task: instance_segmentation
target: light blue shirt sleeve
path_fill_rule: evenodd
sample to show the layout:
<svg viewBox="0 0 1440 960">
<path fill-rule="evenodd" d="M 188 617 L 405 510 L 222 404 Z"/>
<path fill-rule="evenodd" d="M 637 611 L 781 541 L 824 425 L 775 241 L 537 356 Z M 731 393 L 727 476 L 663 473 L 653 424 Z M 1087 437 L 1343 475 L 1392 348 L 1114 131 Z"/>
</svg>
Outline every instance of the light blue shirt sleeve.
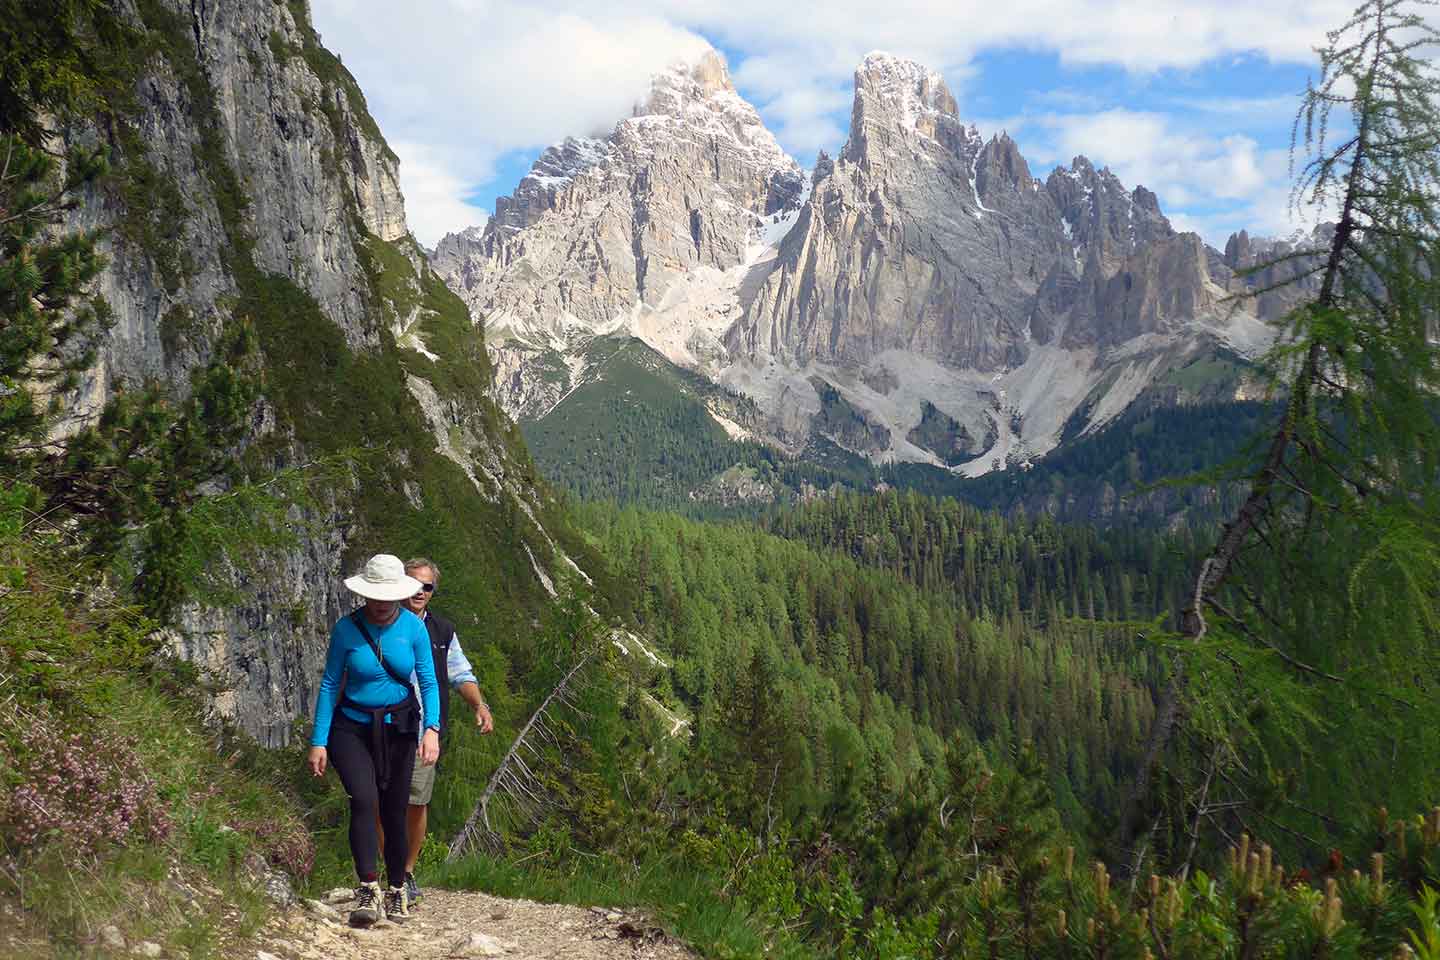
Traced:
<svg viewBox="0 0 1440 960">
<path fill-rule="evenodd" d="M 463 652 L 457 634 L 452 639 L 447 651 L 447 673 L 452 689 L 457 689 L 466 682 L 475 683 L 478 687 L 478 681 L 473 671 L 472 666 Z M 416 692 L 418 700 L 420 696 L 418 676 L 413 670 L 410 677 L 411 686 Z M 436 714 L 425 713 L 425 717 L 438 716 L 438 705 Z M 448 696 L 448 691 L 440 691 L 438 696 Z"/>
<path fill-rule="evenodd" d="M 447 650 L 447 669 L 449 681 L 453 689 L 458 689 L 463 683 L 470 682 L 479 685 L 470 663 L 463 652 L 457 633 L 452 639 Z"/>
</svg>

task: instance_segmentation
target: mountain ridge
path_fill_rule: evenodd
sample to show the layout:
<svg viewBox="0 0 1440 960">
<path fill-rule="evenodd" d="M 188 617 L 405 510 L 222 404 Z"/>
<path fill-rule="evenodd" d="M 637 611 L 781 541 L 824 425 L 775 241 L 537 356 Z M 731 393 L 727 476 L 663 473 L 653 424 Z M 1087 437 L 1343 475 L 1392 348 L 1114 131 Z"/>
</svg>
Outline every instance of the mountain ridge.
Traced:
<svg viewBox="0 0 1440 960">
<path fill-rule="evenodd" d="M 960 120 L 955 99 L 938 73 L 912 60 L 874 51 L 857 67 L 850 136 L 835 159 L 822 153 L 808 176 L 801 176 L 729 82 L 722 59 L 712 51 L 698 64 L 659 75 L 644 111 L 661 102 L 664 120 L 645 131 L 650 113 L 622 120 L 605 140 L 567 140 L 546 150 L 477 240 L 452 233 L 437 246 L 434 264 L 487 329 L 501 407 L 521 421 L 542 420 L 586 374 L 585 345 L 596 336 L 633 334 L 676 364 L 756 401 L 766 415 L 750 434 L 795 456 L 819 435 L 878 462 L 915 462 L 970 476 L 1034 461 L 1062 441 L 1062 427 L 1077 410 L 1091 411 L 1087 431 L 1111 421 L 1164 372 L 1220 350 L 1257 357 L 1276 336 L 1272 325 L 1299 291 L 1265 294 L 1248 311 L 1230 298 L 1264 284 L 1244 274 L 1272 245 L 1234 238 L 1223 253 L 1169 224 L 1153 191 L 1128 187 L 1081 155 L 1037 180 L 1015 141 L 1002 131 L 987 139 Z M 736 142 L 765 144 L 761 162 L 735 161 L 727 173 L 685 146 L 700 132 L 720 129 Z M 829 396 L 839 396 L 868 426 L 837 434 L 825 413 Z M 725 128 L 709 98 L 718 91 L 743 124 Z M 938 416 L 949 422 L 942 451 L 910 438 L 932 435 Z M 631 214 L 629 223 L 615 223 L 616 208 Z"/>
</svg>

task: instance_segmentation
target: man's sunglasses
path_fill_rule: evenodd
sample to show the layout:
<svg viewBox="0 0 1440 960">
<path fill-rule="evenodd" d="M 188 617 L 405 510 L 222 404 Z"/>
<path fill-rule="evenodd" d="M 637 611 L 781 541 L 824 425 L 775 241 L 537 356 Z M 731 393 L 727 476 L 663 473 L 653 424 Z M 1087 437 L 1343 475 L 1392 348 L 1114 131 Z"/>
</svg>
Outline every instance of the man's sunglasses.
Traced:
<svg viewBox="0 0 1440 960">
<path fill-rule="evenodd" d="M 420 583 L 420 590 L 417 591 L 416 595 L 423 593 L 432 593 L 435 589 L 435 584 L 431 583 Z"/>
</svg>

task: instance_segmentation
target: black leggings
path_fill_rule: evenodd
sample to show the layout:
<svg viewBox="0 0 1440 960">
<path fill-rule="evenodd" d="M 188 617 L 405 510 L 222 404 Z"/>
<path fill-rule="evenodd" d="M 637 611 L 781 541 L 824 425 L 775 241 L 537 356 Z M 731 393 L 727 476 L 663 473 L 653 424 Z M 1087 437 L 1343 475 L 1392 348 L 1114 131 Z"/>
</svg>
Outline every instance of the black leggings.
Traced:
<svg viewBox="0 0 1440 960">
<path fill-rule="evenodd" d="M 368 726 L 357 723 L 337 711 L 329 737 L 328 756 L 350 798 L 349 842 L 357 874 L 362 881 L 375 879 L 379 839 L 376 828 L 377 812 L 384 832 L 384 858 L 388 880 L 392 886 L 404 883 L 408 847 L 406 813 L 417 746 L 416 734 L 394 732 L 387 723 L 383 747 L 388 753 L 390 780 L 384 793 L 378 791 Z"/>
</svg>

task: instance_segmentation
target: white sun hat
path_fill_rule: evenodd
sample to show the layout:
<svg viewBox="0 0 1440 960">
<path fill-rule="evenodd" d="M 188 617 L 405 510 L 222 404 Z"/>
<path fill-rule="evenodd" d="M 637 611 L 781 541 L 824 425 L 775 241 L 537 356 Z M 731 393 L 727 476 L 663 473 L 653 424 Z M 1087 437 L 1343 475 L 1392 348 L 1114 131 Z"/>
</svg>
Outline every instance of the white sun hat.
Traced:
<svg viewBox="0 0 1440 960">
<path fill-rule="evenodd" d="M 365 598 L 386 601 L 398 601 L 412 596 L 421 589 L 421 582 L 406 574 L 402 561 L 394 555 L 380 554 L 370 558 L 362 572 L 346 579 L 344 583 L 347 589 Z"/>
</svg>

